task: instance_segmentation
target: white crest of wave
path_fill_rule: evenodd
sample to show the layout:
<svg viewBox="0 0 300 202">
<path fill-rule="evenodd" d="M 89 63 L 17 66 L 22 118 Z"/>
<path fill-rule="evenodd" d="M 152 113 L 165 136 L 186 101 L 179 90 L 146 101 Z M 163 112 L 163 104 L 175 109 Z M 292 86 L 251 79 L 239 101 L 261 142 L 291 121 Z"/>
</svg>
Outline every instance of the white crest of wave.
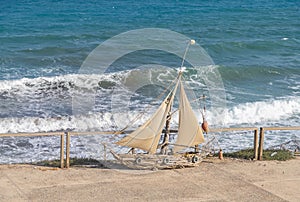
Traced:
<svg viewBox="0 0 300 202">
<path fill-rule="evenodd" d="M 137 115 L 135 112 L 130 113 L 114 114 L 108 112 L 106 113 L 99 113 L 84 115 L 63 117 L 49 118 L 28 117 L 20 118 L 2 118 L 0 122 L 0 133 L 21 133 L 25 132 L 30 133 L 41 132 L 64 131 L 118 131 L 122 129 L 127 125 L 129 120 L 133 120 Z M 137 125 L 141 122 L 146 121 L 147 117 L 144 117 L 136 123 Z M 124 123 L 121 125 L 117 123 Z"/>
<path fill-rule="evenodd" d="M 274 100 L 260 101 L 249 103 L 240 104 L 231 108 L 227 110 L 226 116 L 224 118 L 223 123 L 227 125 L 248 124 L 268 124 L 273 123 L 277 124 L 281 122 L 283 124 L 289 124 L 287 119 L 292 119 L 296 117 L 300 117 L 300 97 L 286 97 L 288 98 Z"/>
<path fill-rule="evenodd" d="M 35 117 L 13 118 L 2 118 L 0 124 L 0 133 L 40 132 L 73 130 L 76 131 L 117 131 L 122 129 L 136 117 L 138 112 L 131 111 L 129 112 L 117 113 L 113 114 L 108 112 L 106 113 L 98 113 L 85 115 L 53 118 L 39 118 Z M 263 125 L 284 124 L 288 125 L 293 124 L 299 124 L 300 112 L 300 97 L 290 97 L 285 99 L 260 101 L 249 103 L 240 104 L 226 110 L 225 116 L 222 117 L 215 115 L 209 111 L 207 113 L 209 123 L 214 127 L 222 127 L 219 125 L 226 125 L 228 128 L 231 125 L 243 125 L 252 126 L 255 124 Z M 132 127 L 136 127 L 150 117 L 144 116 L 139 119 Z M 177 113 L 172 121 L 177 125 Z M 199 113 L 199 121 L 201 122 L 200 115 Z"/>
</svg>

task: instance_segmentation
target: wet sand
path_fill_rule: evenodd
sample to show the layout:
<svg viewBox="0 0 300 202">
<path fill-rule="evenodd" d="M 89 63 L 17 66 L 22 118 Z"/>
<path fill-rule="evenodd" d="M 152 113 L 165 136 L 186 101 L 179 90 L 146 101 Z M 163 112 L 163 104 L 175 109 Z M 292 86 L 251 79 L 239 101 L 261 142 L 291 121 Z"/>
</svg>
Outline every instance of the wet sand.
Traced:
<svg viewBox="0 0 300 202">
<path fill-rule="evenodd" d="M 138 171 L 119 169 L 88 168 L 78 167 L 73 167 L 69 169 L 61 169 L 35 166 L 33 165 L 0 165 L 0 201 L 252 201 L 300 201 L 300 193 L 299 189 L 300 179 L 300 158 L 295 159 L 283 162 L 275 161 L 250 161 L 227 159 L 223 161 L 216 159 L 208 159 L 198 167 L 172 170 L 146 171 Z"/>
</svg>

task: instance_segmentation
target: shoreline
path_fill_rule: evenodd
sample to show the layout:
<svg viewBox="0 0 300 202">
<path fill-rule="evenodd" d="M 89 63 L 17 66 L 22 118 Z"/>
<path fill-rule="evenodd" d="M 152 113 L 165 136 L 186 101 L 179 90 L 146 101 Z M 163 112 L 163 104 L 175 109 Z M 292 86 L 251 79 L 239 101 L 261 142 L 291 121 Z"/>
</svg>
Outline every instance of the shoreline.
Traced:
<svg viewBox="0 0 300 202">
<path fill-rule="evenodd" d="M 56 201 L 60 200 L 73 201 L 145 201 L 287 201 L 300 201 L 300 193 L 297 187 L 300 182 L 300 157 L 286 161 L 257 161 L 241 160 L 226 158 L 222 161 L 217 159 L 209 159 L 201 163 L 199 167 L 191 168 L 169 170 L 147 171 L 140 171 L 99 168 L 73 167 L 69 169 L 60 169 L 58 168 L 16 164 L 8 165 L 0 165 L 0 201 Z"/>
</svg>

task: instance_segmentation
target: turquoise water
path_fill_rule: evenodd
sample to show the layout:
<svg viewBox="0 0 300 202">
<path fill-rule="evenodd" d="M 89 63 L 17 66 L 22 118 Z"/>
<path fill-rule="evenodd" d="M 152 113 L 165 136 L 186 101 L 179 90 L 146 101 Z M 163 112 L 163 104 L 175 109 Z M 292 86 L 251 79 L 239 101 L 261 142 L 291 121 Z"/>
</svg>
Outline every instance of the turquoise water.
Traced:
<svg viewBox="0 0 300 202">
<path fill-rule="evenodd" d="M 151 27 L 169 29 L 180 33 L 194 39 L 204 48 L 214 61 L 222 77 L 227 95 L 229 106 L 233 107 L 244 103 L 262 101 L 268 102 L 284 98 L 299 102 L 300 74 L 300 1 L 202 1 L 196 3 L 192 1 L 156 1 L 146 2 L 124 1 L 78 1 L 74 2 L 62 1 L 6 1 L 0 5 L 0 76 L 1 86 L 0 93 L 1 103 L 0 117 L 47 116 L 68 115 L 72 113 L 67 102 L 64 107 L 55 105 L 43 111 L 44 96 L 30 95 L 26 98 L 24 89 L 17 85 L 25 78 L 32 79 L 26 84 L 37 86 L 39 94 L 59 94 L 66 99 L 70 99 L 66 94 L 60 92 L 70 90 L 68 84 L 64 83 L 68 75 L 77 74 L 82 63 L 91 51 L 104 41 L 120 33 L 132 30 Z M 131 68 L 136 64 L 140 64 L 145 58 L 136 56 L 134 60 L 130 60 L 120 63 L 122 69 Z M 27 112 L 21 104 L 25 101 L 31 101 L 40 111 Z M 174 60 L 168 55 L 161 55 L 159 61 L 174 66 L 180 60 Z M 49 81 L 41 83 L 37 80 L 41 77 L 46 77 Z M 50 77 L 59 76 L 59 81 L 52 83 Z M 22 98 L 18 99 L 13 93 L 17 91 Z M 31 100 L 32 96 L 36 98 L 36 103 Z M 61 100 L 50 100 L 56 102 Z"/>
<path fill-rule="evenodd" d="M 129 75 L 121 71 L 131 70 L 140 65 L 154 63 L 178 68 L 181 62 L 180 58 L 160 52 L 147 51 L 129 55 L 116 63 L 108 75 L 80 75 L 78 72 L 85 58 L 100 44 L 114 36 L 130 30 L 146 28 L 162 28 L 177 32 L 195 40 L 210 55 L 222 77 L 226 94 L 226 116 L 216 118 L 215 114 L 208 112 L 210 124 L 216 127 L 233 126 L 251 126 L 300 125 L 300 2 L 287 0 L 275 1 L 268 0 L 220 1 L 141 1 L 95 1 L 91 0 L 79 1 L 49 1 L 43 0 L 31 1 L 27 0 L 19 1 L 1 1 L 0 9 L 0 132 L 49 131 L 70 129 L 83 130 L 108 130 L 120 128 L 111 122 L 112 109 L 110 97 L 112 88 Z M 85 114 L 74 116 L 72 112 L 72 95 L 80 93 L 84 95 L 92 89 L 98 92 L 96 99 L 94 110 Z M 145 87 L 141 100 L 134 100 L 130 109 L 136 111 L 146 106 L 146 102 L 150 100 L 146 95 L 154 90 Z M 188 75 L 186 79 L 190 83 L 198 97 L 208 89 L 204 86 L 193 84 L 194 75 Z M 74 122 L 82 120 L 78 127 L 74 127 Z M 77 84 L 81 79 L 86 82 Z"/>
<path fill-rule="evenodd" d="M 299 97 L 300 54 L 300 1 L 203 1 L 196 3 L 192 1 L 156 1 L 146 2 L 124 1 L 78 1 L 74 2 L 62 1 L 6 1 L 0 5 L 1 12 L 0 17 L 0 81 L 20 80 L 26 78 L 35 79 L 41 77 L 65 76 L 77 73 L 83 61 L 93 49 L 106 40 L 122 32 L 149 27 L 170 29 L 194 39 L 205 49 L 217 65 L 222 77 L 228 95 L 229 103 L 238 104 L 248 102 L 262 101 L 270 98 Z M 16 101 L 12 101 L 13 106 L 8 105 L 2 106 L 0 117 L 38 116 L 39 113 L 25 113 Z M 136 59 L 122 63 L 124 70 L 146 58 L 135 57 Z M 2 101 L 15 98 L 5 96 L 11 93 L 3 88 L 0 93 Z M 175 66 L 169 55 L 161 55 L 160 60 Z M 56 116 L 52 111 L 61 111 L 55 107 L 42 116 Z M 43 89 L 43 86 L 38 86 L 42 93 L 51 93 L 48 88 Z M 12 84 L 4 83 L 16 91 L 23 91 Z M 49 80 L 48 84 L 52 86 L 58 85 Z M 61 114 L 71 114 L 70 110 Z M 35 80 L 31 80 L 37 85 Z M 9 113 L 6 108 L 10 108 Z"/>
<path fill-rule="evenodd" d="M 234 68 L 245 68 L 260 67 L 273 69 L 280 68 L 285 73 L 294 73 L 299 66 L 299 13 L 300 5 L 299 1 L 202 1 L 196 4 L 192 1 L 168 2 L 153 1 L 149 2 L 121 1 L 78 1 L 74 2 L 62 1 L 5 1 L 1 6 L 0 22 L 1 50 L 1 80 L 12 79 L 19 79 L 25 77 L 49 76 L 76 73 L 87 54 L 103 41 L 123 32 L 135 29 L 151 27 L 169 29 L 183 34 L 194 39 L 202 45 L 218 65 Z"/>
</svg>

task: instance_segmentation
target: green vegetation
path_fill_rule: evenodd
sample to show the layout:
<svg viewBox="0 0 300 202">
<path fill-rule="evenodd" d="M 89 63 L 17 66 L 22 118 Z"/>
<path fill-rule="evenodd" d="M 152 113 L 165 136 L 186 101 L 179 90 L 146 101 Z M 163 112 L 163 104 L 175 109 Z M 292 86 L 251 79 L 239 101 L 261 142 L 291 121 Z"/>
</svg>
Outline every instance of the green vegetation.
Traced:
<svg viewBox="0 0 300 202">
<path fill-rule="evenodd" d="M 263 160 L 273 160 L 284 161 L 289 160 L 294 158 L 292 152 L 291 152 L 287 150 L 264 150 L 263 153 Z M 103 164 L 99 161 L 95 159 L 89 158 L 70 158 L 70 166 L 79 166 L 96 165 L 103 168 Z M 241 150 L 236 152 L 228 153 L 224 153 L 223 156 L 226 157 L 232 158 L 245 159 L 249 160 L 254 158 L 254 150 L 252 149 L 244 149 L 246 150 Z M 36 165 L 54 167 L 60 167 L 60 160 L 47 160 L 35 163 Z M 216 156 L 218 155 L 217 153 Z"/>
<path fill-rule="evenodd" d="M 263 160 L 272 160 L 285 161 L 294 158 L 291 152 L 287 150 L 264 150 L 263 153 Z M 236 158 L 243 159 L 253 159 L 254 157 L 254 150 L 252 149 L 247 149 L 243 150 L 231 153 L 224 153 L 223 156 L 226 157 Z"/>
<path fill-rule="evenodd" d="M 70 158 L 70 166 L 81 165 L 98 165 L 102 166 L 102 164 L 97 160 L 90 158 Z M 60 167 L 60 160 L 47 160 L 43 161 L 35 163 L 37 165 L 43 166 L 56 167 Z"/>
</svg>

